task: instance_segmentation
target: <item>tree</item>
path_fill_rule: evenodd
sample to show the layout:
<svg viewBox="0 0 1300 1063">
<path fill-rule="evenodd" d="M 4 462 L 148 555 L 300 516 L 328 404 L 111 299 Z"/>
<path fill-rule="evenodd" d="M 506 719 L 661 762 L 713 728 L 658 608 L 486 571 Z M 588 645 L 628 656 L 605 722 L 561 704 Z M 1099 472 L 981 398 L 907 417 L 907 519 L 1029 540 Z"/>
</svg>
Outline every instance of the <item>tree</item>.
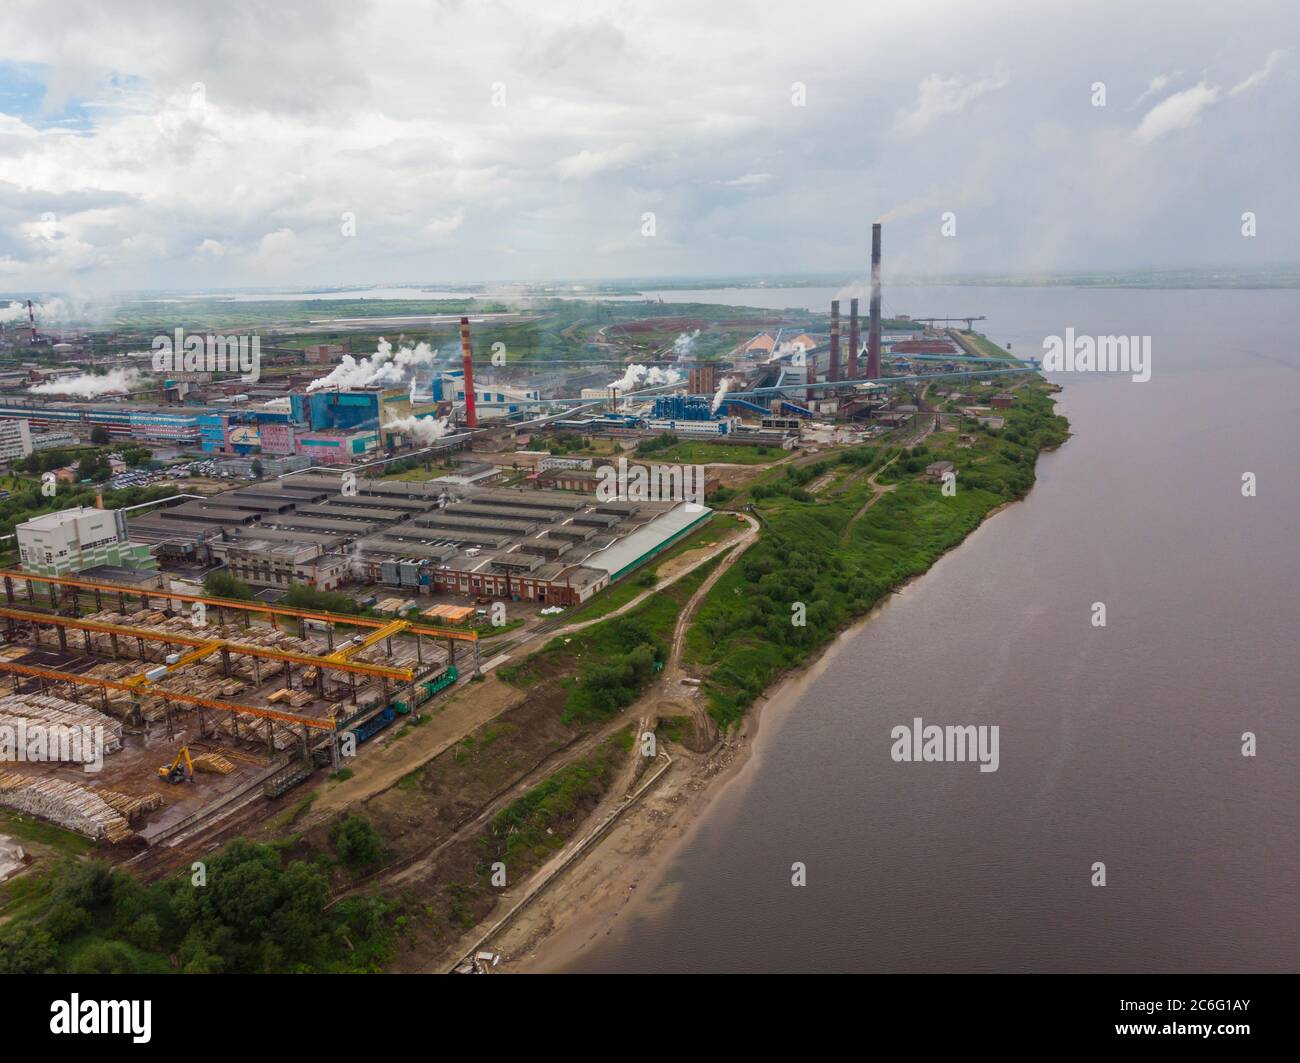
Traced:
<svg viewBox="0 0 1300 1063">
<path fill-rule="evenodd" d="M 264 474 L 264 467 L 262 463 L 259 459 L 254 459 L 251 464 L 251 470 L 255 478 L 261 478 Z"/>
<path fill-rule="evenodd" d="M 220 570 L 215 570 L 207 574 L 204 579 L 204 589 L 214 596 L 243 600 L 250 600 L 256 597 L 251 587 L 228 572 Z"/>
<path fill-rule="evenodd" d="M 111 469 L 106 459 L 96 453 L 82 458 L 78 464 L 78 479 L 89 480 L 96 482 L 106 479 L 111 475 Z"/>
<path fill-rule="evenodd" d="M 324 591 L 302 583 L 292 583 L 285 595 L 284 603 L 292 608 L 309 609 L 345 614 L 361 612 L 360 608 L 352 598 L 342 593 Z"/>
<path fill-rule="evenodd" d="M 97 425 L 92 428 L 90 439 L 93 444 L 100 446 L 108 445 L 110 441 L 109 433 L 106 427 L 102 425 Z"/>
<path fill-rule="evenodd" d="M 337 856 L 344 865 L 353 869 L 363 868 L 377 862 L 382 853 L 382 844 L 379 834 L 369 820 L 360 815 L 352 814 L 335 822 L 331 829 L 331 836 Z"/>
<path fill-rule="evenodd" d="M 135 974 L 136 966 L 130 950 L 125 943 L 118 941 L 106 941 L 90 944 L 76 961 L 73 967 L 73 974 Z"/>
<path fill-rule="evenodd" d="M 0 974 L 36 974 L 51 973 L 57 970 L 57 952 L 49 934 L 40 929 L 29 926 L 19 925 L 0 940 Z"/>
</svg>

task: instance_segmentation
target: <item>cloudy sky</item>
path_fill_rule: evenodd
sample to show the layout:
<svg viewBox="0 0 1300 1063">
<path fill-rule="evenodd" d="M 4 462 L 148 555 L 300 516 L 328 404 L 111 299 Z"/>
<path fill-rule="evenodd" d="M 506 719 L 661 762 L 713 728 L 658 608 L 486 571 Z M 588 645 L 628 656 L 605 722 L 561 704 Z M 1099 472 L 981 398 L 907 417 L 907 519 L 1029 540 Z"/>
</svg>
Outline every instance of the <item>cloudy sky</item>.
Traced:
<svg viewBox="0 0 1300 1063">
<path fill-rule="evenodd" d="M 9 1 L 0 52 L 0 291 L 96 291 L 162 288 L 861 271 L 871 220 L 886 217 L 891 269 L 900 273 L 1029 272 L 1146 267 L 1258 267 L 1300 261 L 1300 23 L 1292 0 L 1254 3 L 931 3 L 927 0 L 778 4 L 760 0 L 365 2 L 226 0 L 222 3 Z M 1258 235 L 1242 237 L 1242 214 L 1254 212 Z M 955 214 L 955 236 L 942 235 L 944 212 Z"/>
</svg>

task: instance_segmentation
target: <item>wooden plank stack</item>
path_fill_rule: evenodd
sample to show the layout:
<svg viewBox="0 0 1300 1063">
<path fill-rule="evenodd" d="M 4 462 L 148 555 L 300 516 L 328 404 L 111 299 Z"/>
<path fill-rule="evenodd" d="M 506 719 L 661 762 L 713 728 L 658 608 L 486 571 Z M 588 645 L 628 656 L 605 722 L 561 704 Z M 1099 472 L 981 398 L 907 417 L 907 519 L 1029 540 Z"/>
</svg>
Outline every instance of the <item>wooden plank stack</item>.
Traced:
<svg viewBox="0 0 1300 1063">
<path fill-rule="evenodd" d="M 235 771 L 235 766 L 221 754 L 213 751 L 200 754 L 192 758 L 193 765 L 196 771 L 213 773 L 223 775 L 228 775 Z"/>
</svg>

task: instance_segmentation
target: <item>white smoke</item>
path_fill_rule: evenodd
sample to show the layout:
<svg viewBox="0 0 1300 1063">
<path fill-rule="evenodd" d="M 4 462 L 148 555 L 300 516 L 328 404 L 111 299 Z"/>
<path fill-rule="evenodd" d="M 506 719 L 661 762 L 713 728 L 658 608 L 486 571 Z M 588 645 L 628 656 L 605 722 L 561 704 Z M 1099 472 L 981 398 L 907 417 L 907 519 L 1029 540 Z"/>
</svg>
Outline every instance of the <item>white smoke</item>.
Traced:
<svg viewBox="0 0 1300 1063">
<path fill-rule="evenodd" d="M 349 354 L 345 354 L 338 365 L 326 376 L 313 381 L 307 387 L 308 392 L 326 388 L 355 388 L 374 385 L 384 386 L 404 384 L 412 370 L 418 367 L 433 364 L 437 354 L 428 344 L 421 342 L 413 348 L 404 346 L 395 352 L 387 340 L 380 338 L 376 352 L 368 358 L 358 361 Z"/>
<path fill-rule="evenodd" d="M 711 412 L 716 414 L 721 405 L 724 398 L 731 386 L 732 382 L 730 378 L 722 378 L 712 401 Z"/>
<path fill-rule="evenodd" d="M 430 444 L 446 435 L 450 428 L 449 418 L 422 417 L 410 416 L 403 418 L 396 418 L 384 423 L 385 431 L 398 432 L 412 437 L 419 444 Z"/>
<path fill-rule="evenodd" d="M 625 393 L 635 388 L 675 383 L 681 379 L 681 374 L 675 370 L 663 370 L 657 367 L 648 367 L 638 364 L 632 364 L 627 367 L 623 376 L 618 380 L 612 382 L 607 386 Z"/>
<path fill-rule="evenodd" d="M 261 406 L 267 410 L 286 410 L 291 408 L 291 401 L 288 396 L 269 399 Z"/>
<path fill-rule="evenodd" d="M 33 309 L 38 329 L 48 325 L 64 325 L 78 322 L 105 321 L 110 318 L 115 304 L 73 296 L 65 299 L 56 296 L 41 302 L 33 301 Z M 23 301 L 12 301 L 5 307 L 0 307 L 0 324 L 28 321 L 27 302 Z"/>
<path fill-rule="evenodd" d="M 35 385 L 28 389 L 30 394 L 45 395 L 55 394 L 87 399 L 112 394 L 127 394 L 142 384 L 143 376 L 139 368 L 116 368 L 104 375 L 82 374 L 72 377 Z"/>
<path fill-rule="evenodd" d="M 676 339 L 673 344 L 673 351 L 679 357 L 689 355 L 695 339 L 700 335 L 700 330 L 697 329 L 692 332 L 682 332 Z"/>
<path fill-rule="evenodd" d="M 806 347 L 802 344 L 797 343 L 790 341 L 785 341 L 776 347 L 768 360 L 771 363 L 796 354 L 802 351 L 806 354 Z"/>
</svg>

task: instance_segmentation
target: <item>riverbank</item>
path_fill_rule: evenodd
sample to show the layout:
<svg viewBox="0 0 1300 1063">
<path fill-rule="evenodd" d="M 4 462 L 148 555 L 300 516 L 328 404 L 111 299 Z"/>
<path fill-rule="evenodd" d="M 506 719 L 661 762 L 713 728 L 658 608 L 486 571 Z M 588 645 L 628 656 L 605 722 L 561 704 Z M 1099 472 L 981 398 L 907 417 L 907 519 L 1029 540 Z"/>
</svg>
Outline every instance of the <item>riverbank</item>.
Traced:
<svg viewBox="0 0 1300 1063">
<path fill-rule="evenodd" d="M 900 581 L 867 611 L 808 653 L 799 663 L 782 669 L 731 727 L 718 746 L 704 755 L 673 747 L 674 767 L 638 805 L 627 810 L 617 825 L 553 881 L 490 942 L 506 963 L 497 970 L 516 972 L 565 970 L 581 964 L 582 952 L 637 918 L 650 918 L 673 903 L 677 888 L 668 877 L 679 855 L 696 840 L 704 814 L 726 795 L 732 808 L 758 771 L 766 742 L 835 658 L 886 608 L 905 595 L 920 576 L 936 571 L 960 544 L 987 525 L 1024 494 L 988 508 L 969 532 L 947 546 L 922 570 Z M 705 698 L 697 687 L 672 700 L 676 701 Z M 1036 446 L 1034 462 L 1043 450 L 1059 447 L 1060 440 Z M 863 512 L 858 510 L 845 530 L 845 538 Z"/>
<path fill-rule="evenodd" d="M 746 786 L 746 769 L 756 770 L 762 762 L 763 744 L 850 640 L 890 604 L 892 595 L 805 663 L 792 669 L 755 703 L 734 730 L 706 755 L 674 748 L 674 766 L 648 795 L 613 828 L 495 938 L 490 947 L 503 957 L 502 973 L 538 973 L 564 971 L 579 961 L 584 950 L 631 919 L 650 916 L 672 904 L 676 892 L 666 880 L 679 853 L 695 839 L 704 816 L 730 788 Z"/>
</svg>

